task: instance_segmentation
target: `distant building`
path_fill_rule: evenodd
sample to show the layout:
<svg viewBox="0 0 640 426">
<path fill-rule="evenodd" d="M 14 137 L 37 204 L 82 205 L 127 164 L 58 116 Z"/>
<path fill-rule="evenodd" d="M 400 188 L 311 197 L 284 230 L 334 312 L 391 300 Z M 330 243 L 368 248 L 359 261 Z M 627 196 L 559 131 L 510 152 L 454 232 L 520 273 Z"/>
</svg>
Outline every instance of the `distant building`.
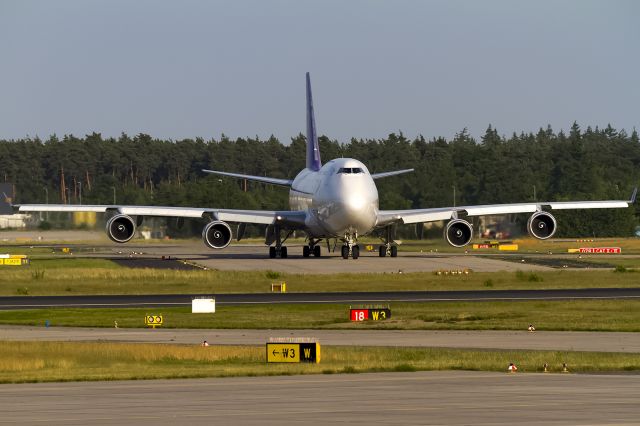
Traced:
<svg viewBox="0 0 640 426">
<path fill-rule="evenodd" d="M 36 222 L 32 216 L 27 214 L 16 214 L 12 215 L 0 215 L 0 229 L 5 229 L 9 228 L 18 229 L 22 229 L 32 225 Z"/>
</svg>

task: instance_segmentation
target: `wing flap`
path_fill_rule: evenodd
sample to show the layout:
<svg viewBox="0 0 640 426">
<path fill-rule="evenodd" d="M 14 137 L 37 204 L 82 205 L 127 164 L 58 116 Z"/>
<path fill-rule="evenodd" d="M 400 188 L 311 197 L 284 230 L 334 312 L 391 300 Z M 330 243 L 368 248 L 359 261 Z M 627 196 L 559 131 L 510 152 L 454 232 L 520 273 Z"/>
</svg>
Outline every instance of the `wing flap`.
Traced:
<svg viewBox="0 0 640 426">
<path fill-rule="evenodd" d="M 532 213 L 540 209 L 538 204 L 527 204 L 529 203 L 522 204 L 518 203 L 518 204 L 491 205 L 469 206 L 463 206 L 456 209 L 456 210 L 465 212 L 470 216 L 495 215 L 499 214 L 520 213 Z"/>
<path fill-rule="evenodd" d="M 216 218 L 223 221 L 243 223 L 262 224 L 272 224 L 275 219 L 275 212 L 265 211 L 244 211 L 222 210 L 217 210 L 214 214 Z"/>
<path fill-rule="evenodd" d="M 399 210 L 379 211 L 377 225 L 382 226 L 392 223 L 400 223 L 407 224 L 445 220 L 451 219 L 455 210 L 450 208 L 436 208 L 432 209 Z"/>
<path fill-rule="evenodd" d="M 272 224 L 278 224 L 290 227 L 304 227 L 306 218 L 306 212 L 302 211 L 266 211 L 244 210 L 238 210 L 216 209 L 213 213 L 217 219 L 230 222 L 246 223 L 271 225 Z"/>
<path fill-rule="evenodd" d="M 91 205 L 70 205 L 62 204 L 64 205 L 52 204 L 30 204 L 26 205 L 14 205 L 14 207 L 19 213 L 40 212 L 106 212 L 109 208 L 115 209 L 115 206 Z"/>
<path fill-rule="evenodd" d="M 552 202 L 545 204 L 550 206 L 553 210 L 574 209 L 587 209 L 610 208 L 624 208 L 628 207 L 630 203 L 627 201 L 587 201 L 583 202 Z"/>
<path fill-rule="evenodd" d="M 148 206 L 123 206 L 116 208 L 120 213 L 129 215 L 146 216 L 177 217 L 182 217 L 201 218 L 207 211 L 207 209 L 200 208 L 178 207 Z"/>
</svg>

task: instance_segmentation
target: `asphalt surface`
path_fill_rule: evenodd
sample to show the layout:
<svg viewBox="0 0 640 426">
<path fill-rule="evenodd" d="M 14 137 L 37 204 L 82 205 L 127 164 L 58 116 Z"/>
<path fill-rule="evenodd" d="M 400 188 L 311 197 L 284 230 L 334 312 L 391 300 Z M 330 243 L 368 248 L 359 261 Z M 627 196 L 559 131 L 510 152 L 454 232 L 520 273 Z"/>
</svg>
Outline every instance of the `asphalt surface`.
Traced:
<svg viewBox="0 0 640 426">
<path fill-rule="evenodd" d="M 448 371 L 440 372 L 390 373 L 176 380 L 93 382 L 0 385 L 0 424 L 54 424 L 58 425 L 95 424 L 117 425 L 216 424 L 268 425 L 299 424 L 344 424 L 367 425 L 375 424 L 412 425 L 436 424 L 459 425 L 515 425 L 551 424 L 560 425 L 637 424 L 640 418 L 640 388 L 637 376 L 614 375 L 520 374 Z"/>
<path fill-rule="evenodd" d="M 402 330 L 321 330 L 217 329 L 147 329 L 97 328 L 12 326 L 0 325 L 0 341 L 24 341 L 117 342 L 175 344 L 190 344 L 197 345 L 206 339 L 210 344 L 229 345 L 264 345 L 271 338 L 307 337 L 317 339 L 322 345 L 351 346 L 430 347 L 489 349 L 505 349 L 613 352 L 640 353 L 640 333 L 624 332 L 594 332 L 538 331 L 534 332 L 505 330 Z"/>
<path fill-rule="evenodd" d="M 364 292 L 285 293 L 264 293 L 197 295 L 188 294 L 166 295 L 99 295 L 77 296 L 0 296 L 0 309 L 32 309 L 58 307 L 90 308 L 109 307 L 137 307 L 190 306 L 194 297 L 202 296 L 215 297 L 217 305 L 226 306 L 235 305 L 293 303 L 305 304 L 312 303 L 352 303 L 418 302 L 460 301 L 535 300 L 602 299 L 640 299 L 640 288 L 596 288 L 594 289 L 522 290 L 443 291 Z"/>
</svg>

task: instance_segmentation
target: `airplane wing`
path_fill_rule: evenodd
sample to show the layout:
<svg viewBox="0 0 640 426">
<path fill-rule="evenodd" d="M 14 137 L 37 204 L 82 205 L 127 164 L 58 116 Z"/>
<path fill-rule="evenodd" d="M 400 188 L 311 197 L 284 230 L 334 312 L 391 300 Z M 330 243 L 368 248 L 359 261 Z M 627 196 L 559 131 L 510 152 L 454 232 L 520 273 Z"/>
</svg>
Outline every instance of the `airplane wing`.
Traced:
<svg viewBox="0 0 640 426">
<path fill-rule="evenodd" d="M 177 207 L 151 206 L 90 205 L 46 204 L 24 204 L 22 205 L 13 205 L 13 209 L 17 213 L 48 212 L 98 212 L 103 213 L 110 212 L 132 216 L 186 217 L 191 218 L 207 218 L 229 222 L 271 225 L 276 223 L 293 227 L 304 226 L 306 215 L 305 211 L 278 211 L 256 210 L 244 210 L 209 208 Z"/>
<path fill-rule="evenodd" d="M 635 188 L 629 200 L 582 201 L 554 202 L 542 202 L 486 205 L 464 206 L 423 209 L 397 210 L 379 210 L 377 226 L 383 226 L 395 223 L 409 224 L 453 219 L 459 215 L 474 216 L 494 215 L 514 213 L 532 213 L 546 209 L 557 210 L 575 209 L 622 208 L 628 207 L 634 203 L 637 195 L 637 188 Z"/>
<path fill-rule="evenodd" d="M 234 173 L 203 169 L 201 170 L 207 173 L 230 177 L 255 181 L 276 185 L 289 187 L 293 184 L 293 180 L 274 178 Z"/>
</svg>

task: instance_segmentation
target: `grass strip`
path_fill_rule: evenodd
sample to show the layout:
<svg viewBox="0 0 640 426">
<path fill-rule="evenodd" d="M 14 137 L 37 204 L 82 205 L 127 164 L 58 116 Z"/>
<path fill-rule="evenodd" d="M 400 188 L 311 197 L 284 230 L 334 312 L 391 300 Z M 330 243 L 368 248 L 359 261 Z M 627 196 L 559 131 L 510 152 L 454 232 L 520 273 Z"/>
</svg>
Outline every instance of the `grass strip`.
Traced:
<svg viewBox="0 0 640 426">
<path fill-rule="evenodd" d="M 43 326 L 47 320 L 51 326 L 113 327 L 116 320 L 119 327 L 143 328 L 145 314 L 163 314 L 165 328 L 260 329 L 353 329 L 444 330 L 525 330 L 529 324 L 534 324 L 539 331 L 593 331 L 640 332 L 640 300 L 572 300 L 568 301 L 515 301 L 411 303 L 391 303 L 392 314 L 390 319 L 383 321 L 351 322 L 349 318 L 349 305 L 319 304 L 218 306 L 216 314 L 192 314 L 190 307 L 172 308 L 163 307 L 105 309 L 71 309 L 61 308 L 34 310 L 10 310 L 0 311 L 0 324 Z"/>
<path fill-rule="evenodd" d="M 100 294 L 173 294 L 258 293 L 271 291 L 271 283 L 287 282 L 288 292 L 397 291 L 421 290 L 425 291 L 458 290 L 544 289 L 614 287 L 637 287 L 640 274 L 621 267 L 617 272 L 610 270 L 579 271 L 565 270 L 530 272 L 525 271 L 473 273 L 466 275 L 438 275 L 431 273 L 334 274 L 330 275 L 312 274 L 289 274 L 272 271 L 231 271 L 201 270 L 186 271 L 139 268 L 132 269 L 119 267 L 110 261 L 95 259 L 68 259 L 63 261 L 36 261 L 29 267 L 0 267 L 0 295 L 77 295 Z"/>
<path fill-rule="evenodd" d="M 506 371 L 509 362 L 516 363 L 520 372 L 543 372 L 545 362 L 551 372 L 560 372 L 564 362 L 571 373 L 627 372 L 640 370 L 640 354 L 542 351 L 492 351 L 414 348 L 350 347 L 322 347 L 322 358 L 320 364 L 266 364 L 265 346 L 211 346 L 207 347 L 151 344 L 38 342 L 3 342 L 0 346 L 0 383 L 151 379 L 242 376 L 354 373 L 393 371 L 451 370 Z"/>
</svg>

